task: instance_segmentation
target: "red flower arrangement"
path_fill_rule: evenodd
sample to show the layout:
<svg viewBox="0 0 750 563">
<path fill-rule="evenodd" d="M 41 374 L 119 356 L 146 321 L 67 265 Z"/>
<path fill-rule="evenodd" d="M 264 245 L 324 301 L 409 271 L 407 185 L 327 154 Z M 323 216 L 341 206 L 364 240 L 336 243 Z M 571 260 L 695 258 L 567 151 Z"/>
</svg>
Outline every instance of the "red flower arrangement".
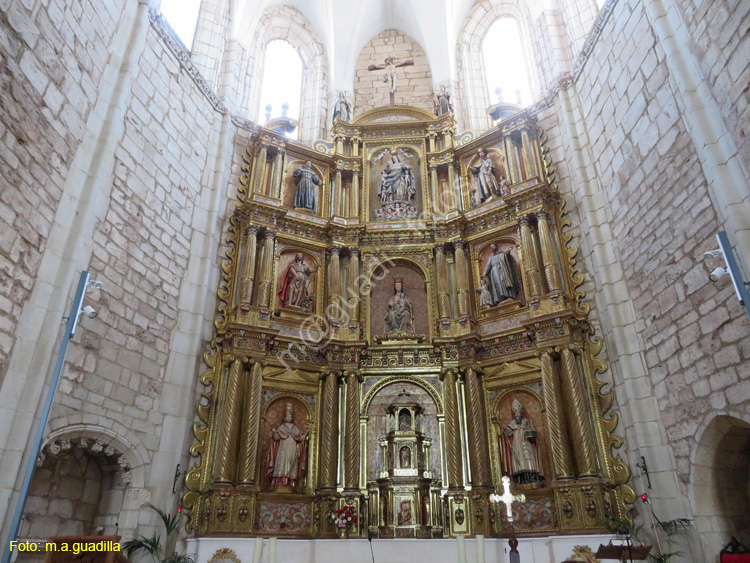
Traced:
<svg viewBox="0 0 750 563">
<path fill-rule="evenodd" d="M 358 522 L 357 507 L 345 505 L 340 508 L 332 512 L 328 517 L 329 523 L 333 524 L 337 529 L 349 532 L 355 530 Z"/>
</svg>

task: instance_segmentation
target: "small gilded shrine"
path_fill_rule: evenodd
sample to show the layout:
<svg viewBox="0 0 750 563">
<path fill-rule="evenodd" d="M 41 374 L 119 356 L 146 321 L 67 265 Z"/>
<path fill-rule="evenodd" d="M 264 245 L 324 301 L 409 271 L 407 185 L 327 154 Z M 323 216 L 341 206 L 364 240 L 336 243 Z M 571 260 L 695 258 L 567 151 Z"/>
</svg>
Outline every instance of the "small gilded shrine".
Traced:
<svg viewBox="0 0 750 563">
<path fill-rule="evenodd" d="M 486 134 L 457 133 L 451 112 L 439 116 L 405 105 L 367 110 L 350 122 L 336 119 L 332 126 L 332 140 L 303 145 L 269 129 L 257 128 L 249 138 L 228 232 L 215 333 L 208 352 L 192 452 L 199 463 L 188 473 L 184 506 L 189 512 L 188 529 L 196 535 L 277 536 L 295 538 L 337 537 L 329 516 L 342 505 L 355 506 L 359 516 L 352 536 L 407 537 L 508 536 L 505 505 L 489 500 L 508 475 L 513 493 L 524 493 L 526 501 L 513 504 L 514 528 L 522 536 L 602 532 L 605 517 L 625 518 L 633 498 L 628 469 L 613 450 L 621 445 L 612 394 L 596 376 L 606 369 L 581 291 L 565 204 L 559 194 L 544 135 L 533 118 L 522 112 L 503 119 Z"/>
</svg>

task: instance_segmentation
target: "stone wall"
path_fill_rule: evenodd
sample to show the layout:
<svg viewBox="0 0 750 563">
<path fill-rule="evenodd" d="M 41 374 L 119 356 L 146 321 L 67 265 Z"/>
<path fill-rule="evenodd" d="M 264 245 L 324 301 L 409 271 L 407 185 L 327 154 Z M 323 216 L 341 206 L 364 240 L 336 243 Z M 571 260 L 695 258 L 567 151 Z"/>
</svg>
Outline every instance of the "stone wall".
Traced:
<svg viewBox="0 0 750 563">
<path fill-rule="evenodd" d="M 0 192 L 0 386 L 5 378 L 8 357 L 13 348 L 15 330 L 24 303 L 31 293 L 73 156 L 84 134 L 84 126 L 95 103 L 105 65 L 111 53 L 111 44 L 121 13 L 123 2 L 57 1 L 47 9 L 40 9 L 42 2 L 3 2 L 0 20 L 0 175 L 3 183 Z"/>
<path fill-rule="evenodd" d="M 402 32 L 395 30 L 386 30 L 375 37 L 362 49 L 356 62 L 354 86 L 354 116 L 358 115 L 373 108 L 389 104 L 389 87 L 383 80 L 385 70 L 367 71 L 369 65 L 384 66 L 384 59 L 388 56 L 396 57 L 398 63 L 411 58 L 415 65 L 397 68 L 395 101 L 397 105 L 410 105 L 430 111 L 434 110 L 434 96 L 431 70 L 425 53 L 418 43 Z"/>
</svg>

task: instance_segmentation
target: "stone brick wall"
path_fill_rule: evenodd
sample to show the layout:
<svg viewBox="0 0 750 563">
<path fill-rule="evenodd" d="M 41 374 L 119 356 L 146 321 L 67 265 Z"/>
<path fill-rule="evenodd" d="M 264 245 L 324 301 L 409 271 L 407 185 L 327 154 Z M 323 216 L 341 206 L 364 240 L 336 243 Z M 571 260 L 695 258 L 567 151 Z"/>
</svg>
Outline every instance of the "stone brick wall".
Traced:
<svg viewBox="0 0 750 563">
<path fill-rule="evenodd" d="M 383 66 L 385 57 L 390 56 L 397 58 L 397 63 L 409 59 L 414 60 L 414 65 L 397 68 L 397 74 L 395 100 L 396 104 L 410 105 L 431 111 L 434 109 L 434 93 L 432 83 L 432 75 L 426 55 L 418 43 L 402 32 L 395 30 L 386 30 L 375 37 L 363 48 L 358 57 L 355 67 L 354 94 L 354 116 L 358 115 L 373 108 L 389 104 L 389 92 L 388 85 L 382 81 L 386 71 L 367 71 L 369 65 Z"/>
<path fill-rule="evenodd" d="M 19 1 L 3 2 L 0 14 L 0 157 L 0 302 L 0 386 L 4 379 L 9 355 L 13 347 L 15 331 L 22 307 L 31 292 L 71 162 L 84 133 L 84 125 L 94 104 L 123 4 L 122 0 L 103 3 L 90 1 L 58 1 L 41 10 L 40 2 Z"/>
</svg>

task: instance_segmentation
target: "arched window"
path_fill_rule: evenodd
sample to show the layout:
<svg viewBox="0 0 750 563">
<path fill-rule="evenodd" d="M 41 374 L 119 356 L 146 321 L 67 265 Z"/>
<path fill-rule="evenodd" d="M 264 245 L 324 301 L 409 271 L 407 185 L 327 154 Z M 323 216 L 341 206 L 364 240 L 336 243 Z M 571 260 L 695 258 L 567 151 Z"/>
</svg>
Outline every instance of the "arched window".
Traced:
<svg viewBox="0 0 750 563">
<path fill-rule="evenodd" d="M 522 42 L 518 23 L 514 17 L 500 17 L 489 28 L 481 43 L 486 81 L 489 91 L 490 99 L 497 99 L 498 93 L 501 97 L 502 101 L 527 106 L 532 103 L 532 97 L 528 71 L 528 64 Z"/>
<path fill-rule="evenodd" d="M 266 49 L 258 121 L 263 124 L 269 119 L 285 116 L 295 119 L 299 119 L 303 65 L 302 60 L 297 50 L 285 40 L 276 40 L 269 42 Z"/>
<path fill-rule="evenodd" d="M 187 49 L 191 50 L 196 28 L 200 8 L 201 0 L 161 0 L 161 10 L 162 14 Z"/>
</svg>

